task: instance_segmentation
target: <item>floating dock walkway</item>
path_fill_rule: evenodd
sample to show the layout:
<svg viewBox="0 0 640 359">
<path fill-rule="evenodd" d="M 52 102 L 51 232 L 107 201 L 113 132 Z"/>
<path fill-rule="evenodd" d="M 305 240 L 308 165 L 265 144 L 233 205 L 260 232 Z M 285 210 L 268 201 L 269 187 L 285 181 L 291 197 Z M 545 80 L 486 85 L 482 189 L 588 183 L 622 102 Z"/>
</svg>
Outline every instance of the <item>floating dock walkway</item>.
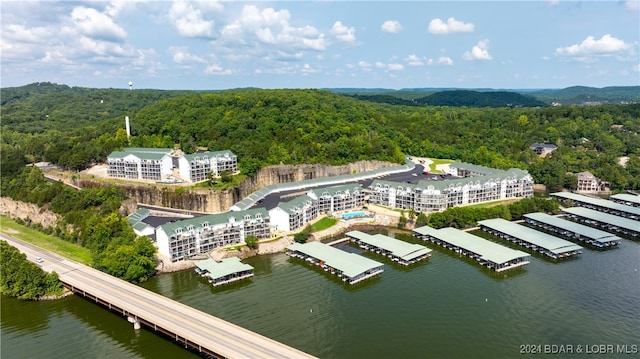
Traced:
<svg viewBox="0 0 640 359">
<path fill-rule="evenodd" d="M 550 195 L 562 201 L 572 201 L 574 205 L 587 208 L 614 215 L 635 220 L 640 220 L 640 208 L 638 207 L 629 206 L 600 198 L 595 198 L 574 193 L 568 192 L 557 192 Z"/>
<path fill-rule="evenodd" d="M 554 259 L 565 258 L 573 256 L 581 253 L 582 247 L 571 242 L 565 240 L 500 218 L 484 220 L 478 222 L 481 229 L 489 233 L 550 257 Z"/>
<path fill-rule="evenodd" d="M 247 264 L 241 263 L 239 258 L 235 257 L 231 257 L 222 260 L 221 262 L 217 262 L 212 259 L 203 260 L 196 263 L 195 271 L 202 276 L 208 279 L 209 282 L 214 286 L 221 285 L 247 278 L 254 276 L 253 267 Z"/>
<path fill-rule="evenodd" d="M 413 229 L 414 236 L 421 239 L 430 241 L 434 243 L 476 260 L 481 265 L 499 272 L 525 265 L 530 263 L 530 254 L 509 248 L 482 238 L 457 229 L 449 227 L 440 229 L 425 226 Z"/>
<path fill-rule="evenodd" d="M 293 257 L 303 259 L 322 268 L 326 271 L 338 276 L 342 281 L 353 284 L 377 275 L 383 272 L 384 268 L 383 264 L 356 254 L 343 251 L 320 242 L 311 242 L 303 244 L 295 243 L 286 248 L 286 254 Z"/>
<path fill-rule="evenodd" d="M 583 223 L 596 226 L 605 230 L 623 234 L 635 237 L 640 237 L 640 222 L 626 218 L 623 218 L 613 215 L 582 207 L 572 207 L 561 210 L 568 217 Z"/>
<path fill-rule="evenodd" d="M 607 232 L 580 224 L 561 218 L 538 212 L 539 213 L 530 213 L 524 215 L 525 221 L 529 224 L 551 231 L 602 249 L 616 246 L 620 244 L 621 238 L 617 236 Z"/>
<path fill-rule="evenodd" d="M 381 234 L 371 235 L 358 231 L 352 231 L 345 234 L 353 242 L 357 243 L 362 248 L 389 257 L 393 261 L 403 265 L 409 265 L 430 257 L 432 250 L 422 245 L 409 243 L 387 236 Z"/>
</svg>

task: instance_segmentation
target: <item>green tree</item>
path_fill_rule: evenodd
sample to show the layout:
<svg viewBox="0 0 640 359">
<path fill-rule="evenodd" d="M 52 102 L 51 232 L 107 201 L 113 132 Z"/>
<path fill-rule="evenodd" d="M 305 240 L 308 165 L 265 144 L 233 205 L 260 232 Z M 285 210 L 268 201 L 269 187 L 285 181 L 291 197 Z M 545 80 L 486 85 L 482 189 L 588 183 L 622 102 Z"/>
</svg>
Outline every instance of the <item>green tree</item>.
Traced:
<svg viewBox="0 0 640 359">
<path fill-rule="evenodd" d="M 258 249 L 258 244 L 259 240 L 257 236 L 254 235 L 250 235 L 245 238 L 245 242 L 248 247 L 252 249 Z"/>
</svg>

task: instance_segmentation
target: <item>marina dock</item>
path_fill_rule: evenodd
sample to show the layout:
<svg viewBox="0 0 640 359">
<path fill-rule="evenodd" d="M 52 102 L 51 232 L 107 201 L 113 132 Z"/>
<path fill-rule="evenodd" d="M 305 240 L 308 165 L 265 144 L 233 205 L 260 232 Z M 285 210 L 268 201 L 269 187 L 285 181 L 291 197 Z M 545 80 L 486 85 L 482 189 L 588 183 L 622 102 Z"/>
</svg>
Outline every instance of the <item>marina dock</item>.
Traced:
<svg viewBox="0 0 640 359">
<path fill-rule="evenodd" d="M 366 233 L 358 231 L 352 231 L 345 234 L 353 242 L 357 243 L 362 248 L 389 257 L 393 261 L 403 265 L 409 265 L 430 257 L 432 250 L 419 244 L 408 243 L 382 234 L 370 235 Z"/>
<path fill-rule="evenodd" d="M 530 254 L 509 248 L 463 231 L 451 227 L 439 229 L 425 226 L 413 229 L 414 236 L 421 239 L 430 241 L 475 260 L 481 265 L 499 272 L 519 267 L 530 263 Z"/>
<path fill-rule="evenodd" d="M 293 257 L 303 259 L 308 262 L 317 265 L 326 271 L 338 276 L 342 281 L 353 284 L 382 273 L 384 269 L 383 264 L 356 254 L 343 251 L 320 242 L 311 242 L 303 244 L 295 243 L 286 248 L 286 254 Z"/>
<path fill-rule="evenodd" d="M 618 194 L 610 195 L 609 200 L 610 200 L 616 203 L 634 207 L 640 207 L 640 196 L 626 193 L 622 193 Z"/>
<path fill-rule="evenodd" d="M 571 257 L 581 253 L 582 247 L 571 242 L 565 240 L 500 218 L 484 220 L 478 222 L 481 229 L 491 234 L 537 252 L 548 256 L 555 259 Z"/>
<path fill-rule="evenodd" d="M 576 206 L 592 209 L 602 212 L 617 216 L 636 220 L 640 220 L 640 208 L 627 205 L 599 198 L 596 198 L 569 192 L 557 192 L 550 195 L 565 203 L 571 201 Z"/>
<path fill-rule="evenodd" d="M 253 267 L 247 264 L 241 263 L 239 258 L 235 257 L 231 257 L 222 260 L 221 262 L 217 262 L 212 259 L 204 260 L 196 263 L 195 271 L 202 276 L 208 279 L 208 280 L 214 287 L 254 276 Z"/>
<path fill-rule="evenodd" d="M 565 236 L 588 244 L 600 248 L 608 248 L 616 246 L 620 244 L 621 238 L 613 234 L 564 219 L 559 217 L 553 216 L 543 213 L 531 213 L 523 215 L 527 223 Z"/>
<path fill-rule="evenodd" d="M 613 215 L 586 208 L 578 207 L 572 207 L 561 210 L 568 217 L 583 223 L 596 226 L 602 229 L 635 237 L 640 237 L 640 222 L 626 218 L 623 218 Z"/>
</svg>

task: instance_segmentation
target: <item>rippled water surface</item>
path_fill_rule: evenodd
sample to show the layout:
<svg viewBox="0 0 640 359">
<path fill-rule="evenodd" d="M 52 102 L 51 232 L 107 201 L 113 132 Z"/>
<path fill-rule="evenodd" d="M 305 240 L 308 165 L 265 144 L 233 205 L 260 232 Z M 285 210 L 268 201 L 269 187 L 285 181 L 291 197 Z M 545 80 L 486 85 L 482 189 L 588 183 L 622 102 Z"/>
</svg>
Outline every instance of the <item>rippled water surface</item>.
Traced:
<svg viewBox="0 0 640 359">
<path fill-rule="evenodd" d="M 382 276 L 354 286 L 348 286 L 325 272 L 282 254 L 250 258 L 243 261 L 255 267 L 255 276 L 249 280 L 215 289 L 191 270 L 157 277 L 143 285 L 147 288 L 322 358 L 519 358 L 522 345 L 559 345 L 585 346 L 602 344 L 640 346 L 640 243 L 625 239 L 619 248 L 607 251 L 585 249 L 580 258 L 556 263 L 537 257 L 521 270 L 495 274 L 465 259 L 427 243 L 435 251 L 429 260 L 408 268 L 398 266 L 383 257 L 363 252 L 347 243 L 337 245 L 342 249 L 362 254 L 386 264 Z M 2 358 L 42 358 L 83 357 L 106 358 L 142 357 L 155 358 L 193 356 L 179 346 L 144 330 L 136 332 L 125 319 L 81 298 L 72 297 L 50 302 L 22 303 L 2 297 Z M 412 237 L 396 234 L 400 239 L 420 243 Z M 608 352 L 607 357 L 619 356 Z"/>
</svg>

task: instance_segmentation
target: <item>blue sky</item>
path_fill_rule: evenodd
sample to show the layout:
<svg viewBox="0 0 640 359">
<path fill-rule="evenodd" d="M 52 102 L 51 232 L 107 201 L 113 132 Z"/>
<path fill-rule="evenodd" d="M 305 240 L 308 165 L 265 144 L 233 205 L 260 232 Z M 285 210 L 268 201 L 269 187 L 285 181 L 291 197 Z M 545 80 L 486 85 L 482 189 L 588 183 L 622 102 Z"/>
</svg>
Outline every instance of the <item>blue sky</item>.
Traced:
<svg viewBox="0 0 640 359">
<path fill-rule="evenodd" d="M 1 22 L 1 87 L 10 87 L 46 81 L 75 86 L 106 88 L 126 88 L 131 80 L 135 88 L 210 90 L 244 87 L 277 88 L 394 88 L 438 87 L 515 89 L 560 88 L 577 85 L 598 87 L 640 85 L 640 0 L 581 1 L 201 1 L 4 1 L 0 2 Z"/>
</svg>

